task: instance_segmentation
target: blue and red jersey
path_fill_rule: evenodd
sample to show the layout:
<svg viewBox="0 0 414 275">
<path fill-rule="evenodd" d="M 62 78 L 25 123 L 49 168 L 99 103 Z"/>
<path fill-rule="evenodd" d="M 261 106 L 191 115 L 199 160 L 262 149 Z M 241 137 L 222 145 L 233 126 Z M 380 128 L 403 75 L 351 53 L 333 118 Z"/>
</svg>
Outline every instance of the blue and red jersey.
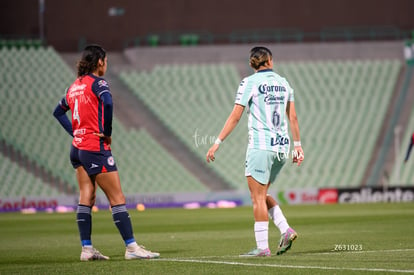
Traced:
<svg viewBox="0 0 414 275">
<path fill-rule="evenodd" d="M 75 81 L 67 90 L 66 95 L 60 102 L 60 106 L 66 111 L 71 110 L 72 116 L 73 146 L 81 150 L 94 151 L 110 150 L 110 145 L 105 142 L 103 138 L 99 137 L 93 133 L 103 133 L 107 136 L 111 136 L 112 111 L 112 100 L 111 102 L 111 114 L 109 115 L 104 113 L 104 96 L 111 96 L 110 90 L 108 84 L 104 79 L 91 74 L 79 77 Z M 105 118 L 111 120 L 108 125 L 108 120 L 105 124 Z"/>
</svg>

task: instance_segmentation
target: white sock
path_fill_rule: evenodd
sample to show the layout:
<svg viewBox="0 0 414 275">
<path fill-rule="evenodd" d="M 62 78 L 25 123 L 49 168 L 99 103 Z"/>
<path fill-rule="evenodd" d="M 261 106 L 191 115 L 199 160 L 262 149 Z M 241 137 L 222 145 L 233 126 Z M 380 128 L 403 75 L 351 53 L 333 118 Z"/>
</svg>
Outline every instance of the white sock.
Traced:
<svg viewBox="0 0 414 275">
<path fill-rule="evenodd" d="M 287 230 L 289 227 L 288 223 L 279 206 L 280 205 L 276 205 L 276 206 L 268 210 L 269 215 L 278 229 L 279 229 L 281 234 L 284 234 Z"/>
<path fill-rule="evenodd" d="M 127 248 L 132 249 L 134 249 L 139 245 L 135 242 L 133 242 L 129 244 L 128 243 Z"/>
<path fill-rule="evenodd" d="M 254 227 L 255 237 L 257 245 L 257 248 L 262 249 L 267 249 L 268 247 L 268 221 L 263 221 L 259 222 L 255 222 Z"/>
</svg>

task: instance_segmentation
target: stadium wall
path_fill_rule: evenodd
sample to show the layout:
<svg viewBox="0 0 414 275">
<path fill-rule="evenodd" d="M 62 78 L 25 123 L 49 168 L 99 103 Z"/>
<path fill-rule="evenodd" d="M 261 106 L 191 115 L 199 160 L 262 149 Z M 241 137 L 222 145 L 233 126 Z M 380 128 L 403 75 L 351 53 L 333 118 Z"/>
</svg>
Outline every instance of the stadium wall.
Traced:
<svg viewBox="0 0 414 275">
<path fill-rule="evenodd" d="M 246 74 L 248 69 L 247 59 L 249 50 L 258 44 L 240 44 L 236 45 L 201 45 L 197 47 L 182 47 L 178 46 L 162 47 L 134 47 L 128 48 L 124 51 L 124 55 L 128 61 L 128 65 L 139 70 L 151 70 L 155 65 L 176 64 L 197 64 L 220 63 L 232 63 L 237 65 L 242 75 Z M 366 42 L 342 43 L 344 42 L 330 43 L 288 43 L 278 44 L 260 43 L 272 50 L 276 62 L 283 61 L 315 61 L 332 60 L 377 59 L 381 60 L 386 59 L 395 59 L 404 60 L 403 54 L 404 42 L 400 41 Z M 111 68 L 116 71 L 124 69 L 126 64 L 122 64 L 118 61 L 117 64 L 112 64 Z"/>
<path fill-rule="evenodd" d="M 213 0 L 209 1 L 168 0 L 140 1 L 119 0 L 115 2 L 108 0 L 92 0 L 88 1 L 76 0 L 69 1 L 29 0 L 6 0 L 0 2 L 0 37 L 37 37 L 43 32 L 46 41 L 60 51 L 76 51 L 81 43 L 92 42 L 103 44 L 108 50 L 121 50 L 127 41 L 138 37 L 143 38 L 150 34 L 183 31 L 205 32 L 213 35 L 216 42 L 228 42 L 228 35 L 234 31 L 275 29 L 298 30 L 309 33 L 322 31 L 330 28 L 372 26 L 394 26 L 399 29 L 410 31 L 414 28 L 414 18 L 412 14 L 414 7 L 414 1 L 406 0 L 367 0 L 363 1 L 353 0 L 320 0 L 316 1 L 298 0 L 287 1 L 279 0 L 266 0 L 259 3 L 246 0 L 232 1 Z M 44 7 L 40 9 L 39 4 L 44 1 Z"/>
<path fill-rule="evenodd" d="M 288 204 L 292 205 L 301 204 L 332 204 L 363 203 L 403 203 L 414 202 L 414 187 L 410 186 L 394 186 L 396 187 L 382 188 L 378 187 L 370 188 L 318 188 L 274 190 L 268 193 L 274 194 L 280 204 L 284 205 Z M 148 208 L 184 208 L 191 209 L 203 207 L 212 208 L 229 208 L 246 205 L 251 205 L 250 194 L 246 191 L 231 191 L 229 192 L 199 193 L 164 193 L 140 195 L 126 195 L 126 202 L 127 208 L 132 209 L 141 207 Z M 33 213 L 38 211 L 57 212 L 70 212 L 75 210 L 78 203 L 78 197 L 73 195 L 68 196 L 60 196 L 44 198 L 25 196 L 17 198 L 0 198 L 0 212 L 13 212 L 20 211 L 26 213 Z M 108 209 L 109 205 L 107 199 L 102 195 L 97 195 L 95 206 L 99 209 Z"/>
</svg>

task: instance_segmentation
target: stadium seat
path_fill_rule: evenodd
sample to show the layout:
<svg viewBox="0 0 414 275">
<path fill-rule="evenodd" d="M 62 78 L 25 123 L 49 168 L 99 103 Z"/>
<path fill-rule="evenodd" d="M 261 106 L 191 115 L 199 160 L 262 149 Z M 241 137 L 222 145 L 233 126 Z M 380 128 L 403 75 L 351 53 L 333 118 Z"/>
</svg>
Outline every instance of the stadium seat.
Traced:
<svg viewBox="0 0 414 275">
<path fill-rule="evenodd" d="M 277 187 L 292 188 L 323 187 L 351 187 L 359 185 L 369 161 L 401 67 L 401 62 L 396 60 L 346 60 L 340 61 L 286 62 L 277 63 L 275 70 L 288 79 L 295 92 L 295 98 L 305 155 L 305 161 L 299 170 L 289 160 L 276 182 Z M 0 101 L 9 103 L 0 109 L 0 116 L 4 118 L 0 132 L 0 139 L 30 161 L 38 165 L 73 189 L 77 190 L 77 184 L 68 159 L 68 150 L 71 139 L 59 126 L 51 114 L 55 105 L 75 76 L 73 72 L 52 48 L 2 47 L 0 51 Z M 129 89 L 150 108 L 155 115 L 199 158 L 203 160 L 208 149 L 214 141 L 233 107 L 235 94 L 241 78 L 235 66 L 231 64 L 199 64 L 195 65 L 158 65 L 148 72 L 132 71 L 121 72 L 119 76 Z M 126 141 L 113 147 L 124 191 L 129 193 L 190 192 L 208 192 L 209 190 L 184 168 L 143 129 L 126 129 L 115 117 L 114 122 L 114 132 Z M 227 181 L 235 190 L 247 190 L 244 169 L 245 150 L 247 142 L 247 117 L 245 113 L 239 125 L 218 151 L 215 164 L 207 166 Z M 0 195 L 17 195 L 22 191 L 37 195 L 57 194 L 56 187 L 47 185 L 20 167 L 11 165 L 1 153 L 0 171 L 10 171 L 5 178 L 5 184 L 0 187 Z M 404 166 L 401 171 L 401 182 L 412 181 L 414 171 Z M 401 148 L 404 153 L 409 133 L 404 136 Z M 409 127 L 414 130 L 414 112 Z"/>
<path fill-rule="evenodd" d="M 373 149 L 376 133 L 379 133 L 382 119 L 396 82 L 401 63 L 395 60 L 348 60 L 338 61 L 277 63 L 276 71 L 289 80 L 296 93 L 296 102 L 306 158 L 301 170 L 288 163 L 279 177 L 280 184 L 291 187 L 350 187 L 359 185 Z M 144 101 L 157 116 L 199 157 L 203 159 L 211 143 L 210 137 L 218 134 L 232 107 L 235 93 L 240 78 L 234 66 L 220 64 L 206 65 L 165 66 L 156 66 L 152 71 L 143 73 L 130 71 L 121 73 L 120 77 L 140 99 Z M 244 119 L 240 125 L 220 150 L 216 162 L 211 168 L 226 179 L 235 189 L 246 189 L 243 167 L 247 133 Z M 207 140 L 207 144 L 195 144 L 194 135 L 198 135 L 199 143 Z M 164 99 L 167 95 L 173 97 L 175 105 Z M 154 89 L 160 92 L 153 93 Z"/>
<path fill-rule="evenodd" d="M 0 155 L 0 173 L 5 176 L 2 179 L 2 183 L 0 186 L 0 191 L 1 197 L 6 198 L 15 198 L 23 196 L 31 196 L 36 197 L 41 196 L 45 193 L 49 196 L 53 196 L 62 195 L 62 193 L 55 188 L 50 186 L 46 186 L 41 178 L 37 177 L 32 174 L 27 172 L 23 169 L 16 163 L 1 154 Z"/>
<path fill-rule="evenodd" d="M 23 48 L 0 48 L 0 83 L 1 87 L 0 100 L 9 103 L 0 109 L 0 114 L 2 118 L 2 126 L 0 130 L 0 138 L 27 159 L 46 170 L 49 174 L 66 183 L 67 187 L 73 190 L 77 189 L 75 174 L 69 162 L 69 146 L 72 140 L 53 118 L 52 112 L 58 101 L 64 93 L 66 87 L 74 80 L 75 76 L 53 48 Z M 143 130 L 131 131 L 126 130 L 115 117 L 114 122 L 114 133 L 126 139 L 130 143 L 121 143 L 114 146 L 115 156 L 120 166 L 122 184 L 125 189 L 135 193 L 142 193 L 177 192 L 181 190 L 198 191 L 208 191 L 206 187 L 187 171 L 173 160 L 170 155 Z M 32 180 L 30 173 L 23 171 L 29 180 L 21 181 L 19 169 L 14 168 L 16 172 L 9 175 L 0 195 L 18 195 L 17 190 L 35 195 L 54 194 L 49 186 L 44 184 L 44 188 L 32 187 L 32 182 L 41 182 L 41 179 Z M 175 177 L 170 177 L 159 172 L 159 167 L 171 167 Z M 142 158 L 149 155 L 155 156 L 148 166 L 148 159 Z M 0 162 L 0 168 L 4 169 L 6 162 Z M 130 155 L 138 157 L 129 160 Z M 24 185 L 18 187 L 16 182 Z"/>
<path fill-rule="evenodd" d="M 412 168 L 414 164 L 414 150 L 412 150 L 408 161 L 404 163 L 405 158 L 407 149 L 414 130 L 414 109 L 410 116 L 410 118 L 407 127 L 402 128 L 401 143 L 399 150 L 399 156 L 396 160 L 388 184 L 392 186 L 411 185 L 413 184 L 414 176 L 414 169 Z"/>
</svg>

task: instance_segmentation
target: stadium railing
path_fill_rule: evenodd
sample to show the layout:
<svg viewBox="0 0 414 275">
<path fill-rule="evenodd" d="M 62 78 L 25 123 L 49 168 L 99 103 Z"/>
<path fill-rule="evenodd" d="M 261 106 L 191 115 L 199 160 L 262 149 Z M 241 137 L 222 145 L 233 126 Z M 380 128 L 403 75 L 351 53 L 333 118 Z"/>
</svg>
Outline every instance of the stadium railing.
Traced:
<svg viewBox="0 0 414 275">
<path fill-rule="evenodd" d="M 325 28 L 320 31 L 320 37 L 321 41 L 330 41 L 334 40 L 345 41 L 372 40 L 397 40 L 404 39 L 409 34 L 405 31 L 400 30 L 398 27 L 392 26 L 358 26 L 352 27 L 346 26 L 344 27 L 329 27 Z"/>
<path fill-rule="evenodd" d="M 44 44 L 42 40 L 38 39 L 1 39 L 0 37 L 0 49 L 3 48 L 9 48 L 7 49 L 16 48 L 18 49 L 23 48 L 27 48 L 25 49 L 33 48 L 37 49 L 43 46 Z"/>
<path fill-rule="evenodd" d="M 383 40 L 397 40 L 410 39 L 412 35 L 413 30 L 405 30 L 393 25 L 378 26 L 373 25 L 371 26 L 350 26 L 328 27 L 324 28 L 319 31 L 310 32 L 295 28 L 250 29 L 245 29 L 235 30 L 227 34 L 215 34 L 205 31 L 192 30 L 192 31 L 156 32 L 129 38 L 124 43 L 125 47 L 171 45 L 179 45 L 186 46 L 202 44 L 225 43 L 261 43 L 265 42 L 270 43 L 300 42 L 307 41 L 318 41 L 322 42 L 335 41 L 359 41 L 364 40 L 368 41 Z"/>
<path fill-rule="evenodd" d="M 269 41 L 278 43 L 281 42 L 302 42 L 305 36 L 304 32 L 298 29 L 257 29 L 255 30 L 240 30 L 234 31 L 230 33 L 228 38 L 230 43 L 255 43 L 265 41 Z"/>
</svg>

